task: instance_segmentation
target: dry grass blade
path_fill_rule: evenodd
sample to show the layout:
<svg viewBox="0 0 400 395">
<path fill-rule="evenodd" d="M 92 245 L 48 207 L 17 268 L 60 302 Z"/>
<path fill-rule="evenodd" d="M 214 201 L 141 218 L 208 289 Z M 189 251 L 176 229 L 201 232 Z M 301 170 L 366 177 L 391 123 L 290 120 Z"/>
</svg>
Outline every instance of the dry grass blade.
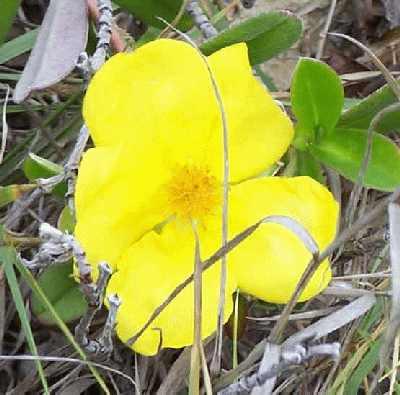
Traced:
<svg viewBox="0 0 400 395">
<path fill-rule="evenodd" d="M 202 338 L 201 334 L 202 318 L 202 266 L 200 252 L 200 242 L 196 223 L 192 220 L 192 227 L 195 240 L 194 278 L 194 328 L 193 326 L 194 334 L 194 340 L 191 352 L 191 360 L 189 380 L 189 395 L 198 395 L 200 388 L 200 376 L 201 358 Z"/>
<path fill-rule="evenodd" d="M 313 257 L 319 254 L 319 249 L 317 243 L 311 235 L 304 226 L 295 220 L 289 217 L 285 216 L 269 216 L 261 222 L 265 224 L 268 223 L 272 223 L 279 224 L 287 228 L 299 238 L 307 248 Z"/>
<path fill-rule="evenodd" d="M 207 69 L 221 116 L 223 145 L 223 196 L 222 219 L 222 251 L 227 247 L 228 239 L 228 216 L 229 194 L 229 177 L 230 172 L 229 159 L 229 151 L 228 147 L 229 139 L 228 123 L 224 106 L 220 92 L 212 71 L 207 59 L 199 49 L 195 42 L 189 37 L 174 27 L 162 18 L 158 18 L 182 37 L 197 50 Z M 211 369 L 214 374 L 220 372 L 221 365 L 223 330 L 223 321 L 225 305 L 226 281 L 227 274 L 226 263 L 226 253 L 221 256 L 220 294 L 218 310 L 217 333 L 214 352 L 211 364 Z"/>
<path fill-rule="evenodd" d="M 10 92 L 10 88 L 7 84 L 6 95 L 3 106 L 2 113 L 2 138 L 0 148 L 0 164 L 2 163 L 4 154 L 6 147 L 7 138 L 8 134 L 8 126 L 6 117 L 7 113 L 7 105 L 9 97 Z"/>
<path fill-rule="evenodd" d="M 393 203 L 389 205 L 389 219 L 390 241 L 390 258 L 392 274 L 391 280 L 392 286 L 392 295 L 391 302 L 392 300 L 390 319 L 386 330 L 384 343 L 382 345 L 380 353 L 380 357 L 381 369 L 382 369 L 387 359 L 389 353 L 390 347 L 393 343 L 400 327 L 400 205 Z"/>
<path fill-rule="evenodd" d="M 135 343 L 135 342 L 167 306 L 184 288 L 192 282 L 194 278 L 193 274 L 187 278 L 174 289 L 161 305 L 157 307 L 147 321 L 140 330 L 129 339 L 125 342 L 130 346 Z M 214 264 L 220 260 L 222 256 L 230 252 L 233 248 L 237 247 L 240 243 L 252 234 L 262 223 L 262 220 L 246 229 L 231 240 L 227 244 L 225 248 L 221 248 L 214 254 L 209 258 L 203 262 L 203 272 L 209 268 Z"/>
<path fill-rule="evenodd" d="M 60 362 L 66 362 L 80 365 L 84 365 L 86 366 L 91 365 L 109 372 L 120 376 L 124 378 L 132 384 L 132 386 L 136 387 L 136 383 L 131 377 L 126 374 L 108 366 L 103 364 L 81 360 L 80 359 L 63 357 L 48 356 L 36 355 L 38 356 L 28 355 L 15 355 L 11 356 L 9 355 L 0 355 L 0 360 L 7 360 L 14 361 L 18 360 L 23 361 L 37 361 Z"/>
<path fill-rule="evenodd" d="M 367 137 L 367 141 L 362 162 L 357 179 L 357 182 L 352 191 L 351 194 L 345 216 L 347 225 L 351 225 L 353 221 L 358 201 L 360 197 L 363 187 L 363 183 L 364 177 L 367 171 L 368 165 L 372 154 L 373 134 L 379 124 L 386 115 L 390 113 L 395 112 L 400 110 L 400 103 L 397 102 L 388 106 L 376 114 L 372 120 L 368 129 Z"/>
<path fill-rule="evenodd" d="M 332 0 L 326 21 L 325 25 L 322 32 L 320 34 L 321 38 L 318 44 L 318 48 L 316 56 L 316 59 L 321 59 L 323 55 L 326 39 L 326 38 L 335 12 L 337 0 Z"/>
<path fill-rule="evenodd" d="M 372 150 L 373 133 L 381 120 L 387 113 L 398 110 L 398 103 L 396 103 L 384 109 L 375 116 L 368 129 L 367 142 L 363 159 L 357 179 L 357 183 L 352 191 L 349 204 L 346 211 L 346 219 L 347 225 L 351 225 L 353 221 L 356 208 L 362 189 L 362 185 L 365 174 L 367 170 L 368 164 L 371 156 Z M 396 80 L 385 66 L 370 49 L 352 37 L 343 34 L 335 33 L 329 33 L 333 36 L 340 37 L 352 42 L 368 54 L 375 65 L 379 69 L 394 93 L 400 101 L 400 86 Z"/>
<path fill-rule="evenodd" d="M 191 347 L 186 347 L 172 365 L 169 370 L 168 374 L 164 379 L 158 390 L 156 395 L 163 395 L 167 394 L 176 393 L 184 386 L 184 383 L 188 375 L 190 355 Z"/>
<path fill-rule="evenodd" d="M 290 321 L 301 320 L 313 319 L 326 316 L 333 312 L 337 310 L 337 308 L 335 307 L 329 307 L 324 309 L 316 310 L 308 310 L 304 312 L 291 314 L 289 318 Z M 274 315 L 276 316 L 266 317 L 246 317 L 248 320 L 260 322 L 266 322 L 277 321 L 280 317 L 280 315 Z"/>
<path fill-rule="evenodd" d="M 280 216 L 272 216 L 263 221 L 263 223 L 274 223 L 279 224 L 287 228 L 297 236 L 302 241 L 313 257 L 318 257 L 319 253 L 318 245 L 308 231 L 298 222 L 288 217 Z M 259 376 L 271 370 L 272 366 L 278 363 L 280 359 L 280 347 L 271 343 L 267 343 L 261 363 L 258 372 Z M 275 385 L 277 375 L 270 378 L 262 385 L 253 389 L 250 395 L 260 395 L 264 394 L 267 395 L 271 393 Z"/>
<path fill-rule="evenodd" d="M 292 225 L 287 227 L 291 230 L 302 240 L 307 231 L 297 233 L 292 229 L 303 226 L 296 221 L 288 217 L 280 216 L 270 216 L 265 218 L 264 218 L 255 224 L 247 228 L 232 239 L 228 241 L 225 247 L 222 247 L 209 258 L 203 261 L 203 272 L 220 260 L 231 251 L 235 248 L 243 241 L 257 230 L 260 225 L 271 222 L 282 225 L 286 221 Z M 135 342 L 168 305 L 181 291 L 193 281 L 194 275 L 192 274 L 176 287 L 164 301 L 164 302 L 155 309 L 147 321 L 140 330 L 129 339 L 125 342 L 130 346 L 135 343 Z M 313 251 L 317 251 L 316 243 L 312 241 L 312 237 L 308 234 L 307 239 L 308 239 L 307 243 L 314 244 Z"/>
<path fill-rule="evenodd" d="M 327 33 L 330 35 L 346 39 L 356 45 L 368 54 L 375 65 L 382 73 L 385 79 L 395 95 L 400 101 L 400 86 L 396 80 L 389 71 L 386 67 L 369 48 L 354 38 L 344 34 L 338 33 Z"/>
<path fill-rule="evenodd" d="M 323 318 L 299 332 L 293 335 L 283 342 L 283 346 L 288 346 L 296 344 L 312 337 L 317 340 L 333 332 L 356 319 L 364 314 L 372 308 L 376 301 L 375 295 L 366 295 L 357 299 L 339 310 Z"/>
<path fill-rule="evenodd" d="M 183 0 L 180 8 L 177 14 L 174 19 L 170 24 L 171 26 L 176 27 L 179 23 L 186 11 L 187 4 L 189 3 L 189 0 Z M 170 30 L 170 28 L 168 24 L 161 32 L 160 31 L 159 38 L 166 37 Z"/>
<path fill-rule="evenodd" d="M 392 363 L 392 371 L 390 377 L 390 382 L 389 395 L 393 394 L 395 390 L 395 385 L 397 381 L 397 371 L 396 366 L 398 365 L 399 359 L 400 339 L 400 335 L 397 335 L 394 342 L 393 352 Z"/>
<path fill-rule="evenodd" d="M 213 394 L 212 385 L 211 379 L 207 364 L 207 360 L 204 349 L 203 345 L 202 343 L 200 348 L 201 356 L 202 368 L 203 372 L 204 388 L 206 395 L 211 395 Z"/>
</svg>

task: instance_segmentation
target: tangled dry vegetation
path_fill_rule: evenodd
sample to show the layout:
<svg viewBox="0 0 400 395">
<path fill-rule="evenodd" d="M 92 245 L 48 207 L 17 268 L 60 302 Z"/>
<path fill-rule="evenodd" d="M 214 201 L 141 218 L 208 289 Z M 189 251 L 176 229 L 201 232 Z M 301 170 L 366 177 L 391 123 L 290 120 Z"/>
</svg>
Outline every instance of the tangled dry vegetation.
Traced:
<svg viewBox="0 0 400 395">
<path fill-rule="evenodd" d="M 25 262 L 33 262 L 44 241 L 38 237 L 40 224 L 44 222 L 69 230 L 70 222 L 65 212 L 67 184 L 58 185 L 58 193 L 47 193 L 48 185 L 42 182 L 39 189 L 34 179 L 54 177 L 61 173 L 61 179 L 73 182 L 75 165 L 83 144 L 76 144 L 82 126 L 81 105 L 85 80 L 85 58 L 74 72 L 43 90 L 36 91 L 26 100 L 18 104 L 7 99 L 15 93 L 15 84 L 28 59 L 26 51 L 32 48 L 35 29 L 42 21 L 49 2 L 40 0 L 23 0 L 7 37 L 8 42 L 0 47 L 0 87 L 3 109 L 1 158 L 0 181 L 3 186 L 0 197 L 2 242 L 0 276 L 0 394 L 42 394 L 47 381 L 48 392 L 61 395 L 102 393 L 105 385 L 112 394 L 161 394 L 186 393 L 190 367 L 190 347 L 183 350 L 162 349 L 156 357 L 145 357 L 134 353 L 115 338 L 111 353 L 103 353 L 109 334 L 102 331 L 109 316 L 106 308 L 88 307 L 96 315 L 90 327 L 90 339 L 102 339 L 101 347 L 89 353 L 70 340 L 80 316 L 88 308 L 84 302 L 71 308 L 58 303 L 57 312 L 67 312 L 68 327 L 49 318 L 51 308 L 33 299 L 32 292 L 39 299 L 36 280 L 40 275 L 40 270 L 27 271 L 8 247 L 14 246 Z M 338 238 L 327 251 L 316 251 L 314 262 L 331 255 L 334 277 L 329 287 L 311 301 L 283 306 L 261 302 L 245 295 L 237 295 L 235 317 L 225 326 L 222 353 L 222 372 L 211 378 L 213 392 L 225 394 L 243 393 L 262 394 L 356 394 L 363 393 L 384 394 L 400 393 L 400 383 L 398 375 L 400 340 L 398 329 L 400 325 L 400 210 L 397 204 L 400 190 L 389 193 L 358 187 L 331 169 L 324 167 L 327 185 L 341 204 L 341 224 Z M 225 12 L 226 24 L 236 23 L 265 11 L 290 9 L 304 21 L 305 30 L 300 41 L 288 51 L 256 67 L 275 97 L 290 109 L 288 98 L 289 82 L 299 56 L 311 56 L 325 61 L 340 75 L 345 88 L 346 106 L 350 106 L 382 87 L 388 80 L 366 49 L 340 37 L 326 36 L 327 31 L 345 34 L 362 43 L 378 57 L 393 77 L 399 75 L 400 7 L 397 0 L 279 1 L 222 1 L 214 1 Z M 152 33 L 152 28 L 122 9 L 116 9 L 111 47 L 117 52 Z M 60 166 L 43 165 L 32 153 L 60 165 L 73 164 L 64 175 Z M 290 152 L 283 160 L 280 174 L 290 175 Z M 213 338 L 204 342 L 206 358 L 210 361 L 213 351 Z M 88 45 L 92 54 L 97 43 L 91 29 Z M 389 137 L 398 144 L 398 123 L 390 132 Z M 99 12 L 94 3 L 89 1 L 92 20 Z M 69 283 L 63 285 L 65 293 L 73 292 Z M 48 238 L 54 250 L 62 245 Z M 210 0 L 201 3 L 215 12 Z M 71 264 L 66 264 L 66 274 L 71 273 Z M 204 33 L 204 21 L 197 20 Z M 200 33 L 192 37 L 200 42 Z M 204 380 L 205 392 L 210 385 Z"/>
</svg>

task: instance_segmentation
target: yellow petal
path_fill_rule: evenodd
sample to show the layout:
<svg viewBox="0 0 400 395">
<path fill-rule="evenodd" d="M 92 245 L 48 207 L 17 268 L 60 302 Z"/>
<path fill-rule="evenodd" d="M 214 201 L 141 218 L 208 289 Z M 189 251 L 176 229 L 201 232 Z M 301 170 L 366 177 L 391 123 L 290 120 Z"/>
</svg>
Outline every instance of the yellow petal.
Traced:
<svg viewBox="0 0 400 395">
<path fill-rule="evenodd" d="M 258 175 L 277 161 L 286 151 L 293 137 L 293 128 L 290 120 L 273 99 L 261 83 L 254 78 L 248 58 L 247 45 L 243 43 L 227 47 L 213 54 L 208 59 L 221 94 L 225 111 L 227 115 L 229 140 L 229 148 L 231 181 L 243 180 Z M 220 134 L 213 134 L 213 144 L 210 144 L 210 155 L 215 158 L 222 149 Z"/>
<path fill-rule="evenodd" d="M 198 52 L 187 43 L 166 39 L 154 41 L 129 54 L 118 54 L 111 58 L 94 77 L 85 96 L 83 112 L 96 146 L 109 146 L 124 143 L 128 140 L 133 141 L 139 146 L 148 140 L 163 147 L 171 160 L 180 165 L 199 164 L 210 168 L 214 175 L 221 178 L 223 166 L 222 131 L 221 115 L 206 65 Z M 268 167 L 282 155 L 288 146 L 293 135 L 291 123 L 261 85 L 253 76 L 248 61 L 246 44 L 239 44 L 218 51 L 210 57 L 209 61 L 222 96 L 228 122 L 231 171 L 231 180 L 236 181 L 251 177 Z"/>
<path fill-rule="evenodd" d="M 96 267 L 100 261 L 107 261 L 114 269 L 118 259 L 133 242 L 146 232 L 165 219 L 166 207 L 157 203 L 157 193 L 160 193 L 160 185 L 172 176 L 168 173 L 168 166 L 164 166 L 164 161 L 157 150 L 158 146 L 154 145 L 150 147 L 128 146 L 102 147 L 91 149 L 86 152 L 80 166 L 77 181 L 75 198 L 77 222 L 75 230 L 75 234 L 87 254 L 89 262 Z"/>
<path fill-rule="evenodd" d="M 194 265 L 194 238 L 190 227 L 174 221 L 165 226 L 161 234 L 151 232 L 147 234 L 139 241 L 131 246 L 118 265 L 119 269 L 112 277 L 107 289 L 107 294 L 117 293 L 122 300 L 121 306 L 118 312 L 116 332 L 122 341 L 126 341 L 134 335 L 145 323 L 153 312 L 181 282 L 193 273 Z M 160 343 L 160 330 L 162 334 L 162 348 L 179 348 L 193 344 L 194 291 L 192 283 L 183 290 L 167 307 L 135 343 L 132 348 L 137 352 L 147 355 L 153 355 L 157 353 Z M 202 338 L 208 337 L 216 330 L 219 295 L 219 263 L 203 272 Z M 225 311 L 225 322 L 232 312 L 232 294 L 235 288 L 231 278 L 227 284 Z M 205 235 L 201 234 L 201 243 L 206 256 L 214 243 L 215 235 L 204 240 Z"/>
<path fill-rule="evenodd" d="M 232 187 L 230 198 L 231 233 L 234 234 L 255 223 L 264 217 L 272 215 L 281 215 L 290 217 L 301 223 L 313 237 L 322 251 L 335 238 L 338 215 L 338 205 L 329 191 L 324 187 L 309 177 L 284 178 L 271 177 L 251 180 Z M 311 258 L 311 254 L 295 234 L 281 225 L 268 223 L 260 226 L 258 230 L 228 255 L 228 261 L 234 271 L 237 278 L 239 288 L 243 291 L 266 301 L 276 303 L 284 303 L 289 300 L 300 278 Z M 319 268 L 301 296 L 302 301 L 309 299 L 324 289 L 330 281 L 331 273 L 329 262 L 325 261 Z"/>
</svg>

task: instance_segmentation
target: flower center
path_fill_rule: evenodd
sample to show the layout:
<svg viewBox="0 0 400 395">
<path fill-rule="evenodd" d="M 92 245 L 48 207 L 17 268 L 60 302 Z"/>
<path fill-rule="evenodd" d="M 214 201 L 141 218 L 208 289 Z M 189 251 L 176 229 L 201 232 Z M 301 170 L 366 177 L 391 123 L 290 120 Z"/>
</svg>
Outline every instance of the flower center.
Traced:
<svg viewBox="0 0 400 395">
<path fill-rule="evenodd" d="M 167 193 L 169 208 L 177 215 L 186 219 L 193 218 L 199 219 L 211 213 L 218 205 L 221 199 L 221 193 L 219 184 L 214 176 L 211 175 L 207 169 L 195 166 L 183 166 L 177 170 L 175 174 L 167 185 Z"/>
</svg>

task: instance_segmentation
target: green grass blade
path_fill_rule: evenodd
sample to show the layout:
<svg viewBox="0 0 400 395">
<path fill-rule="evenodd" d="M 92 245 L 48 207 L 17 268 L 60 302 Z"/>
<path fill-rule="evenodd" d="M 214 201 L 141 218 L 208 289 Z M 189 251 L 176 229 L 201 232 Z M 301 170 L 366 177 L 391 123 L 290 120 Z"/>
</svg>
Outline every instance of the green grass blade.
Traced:
<svg viewBox="0 0 400 395">
<path fill-rule="evenodd" d="M 8 284 L 17 310 L 21 323 L 22 328 L 25 334 L 30 351 L 34 356 L 38 356 L 38 354 L 33 335 L 29 322 L 17 279 L 14 268 L 15 263 L 17 262 L 17 258 L 15 249 L 11 247 L 0 247 L 0 259 L 3 263 L 3 266 Z M 35 362 L 37 369 L 45 394 L 50 394 L 49 391 L 47 381 L 40 360 L 36 360 Z"/>
<path fill-rule="evenodd" d="M 0 73 L 0 80 L 7 81 L 18 81 L 20 77 L 21 74 L 19 73 Z"/>
<path fill-rule="evenodd" d="M 102 389 L 106 394 L 111 395 L 103 379 L 95 367 L 91 364 L 86 355 L 79 345 L 76 341 L 73 335 L 70 331 L 67 326 L 58 315 L 54 308 L 46 296 L 43 292 L 30 272 L 18 259 L 16 262 L 16 266 L 19 271 L 24 279 L 30 287 L 34 293 L 40 301 L 46 308 L 51 315 L 53 319 L 64 334 L 75 350 L 83 360 L 88 362 L 88 367 Z"/>
<path fill-rule="evenodd" d="M 14 39 L 7 42 L 0 47 L 0 65 L 32 49 L 34 45 L 38 33 L 38 29 L 34 29 Z"/>
<path fill-rule="evenodd" d="M 358 394 L 364 379 L 368 376 L 379 361 L 379 352 L 382 342 L 381 338 L 374 342 L 373 342 L 368 352 L 364 357 L 350 378 L 345 387 L 345 395 L 356 395 Z"/>
</svg>

